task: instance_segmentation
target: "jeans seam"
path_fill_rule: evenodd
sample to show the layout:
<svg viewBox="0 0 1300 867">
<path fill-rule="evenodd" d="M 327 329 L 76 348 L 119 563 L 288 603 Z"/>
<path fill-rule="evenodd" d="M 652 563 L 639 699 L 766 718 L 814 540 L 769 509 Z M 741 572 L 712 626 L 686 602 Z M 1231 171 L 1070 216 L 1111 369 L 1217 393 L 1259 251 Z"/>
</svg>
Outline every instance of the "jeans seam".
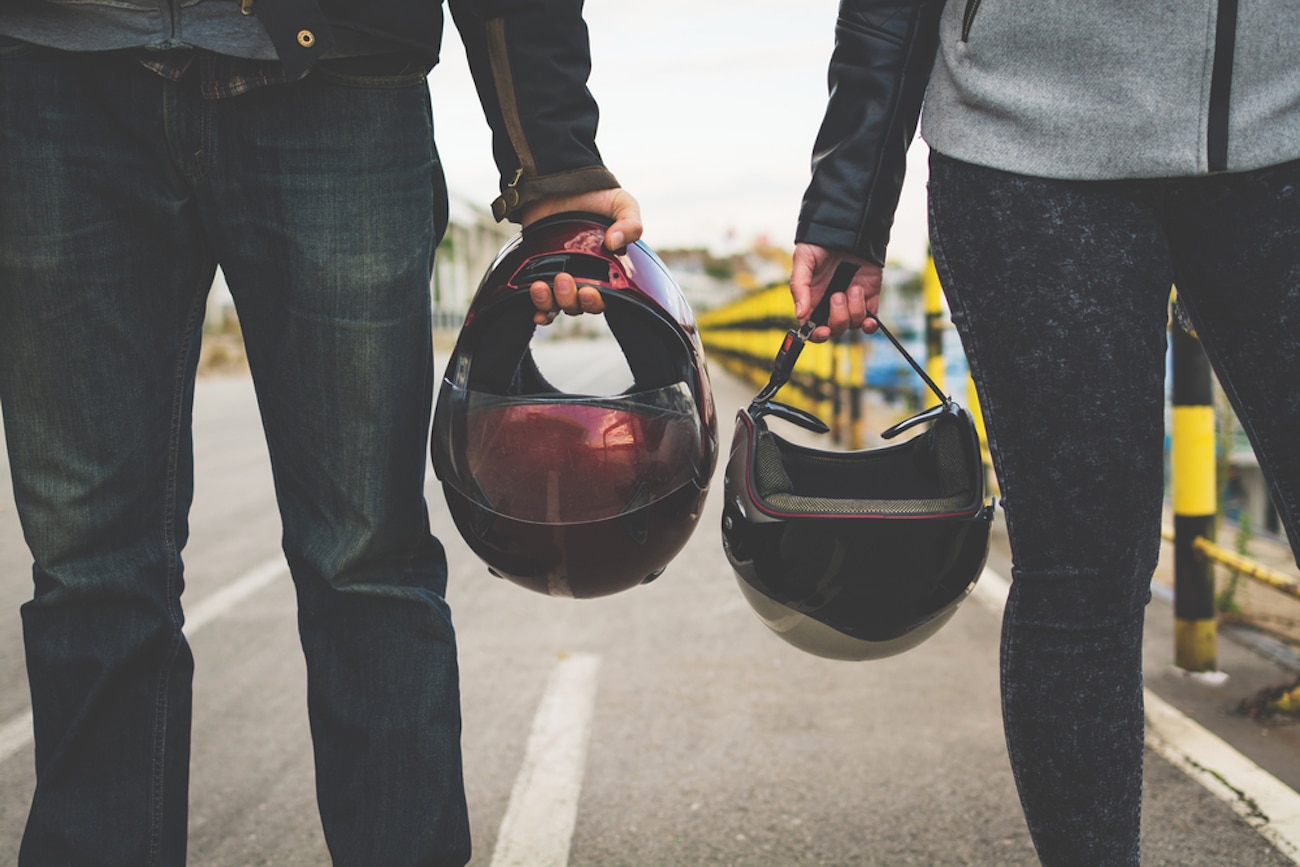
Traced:
<svg viewBox="0 0 1300 867">
<path fill-rule="evenodd" d="M 213 151 L 213 131 L 216 121 L 213 113 L 218 110 L 213 100 L 201 100 L 199 114 L 199 152 L 196 156 L 192 181 L 196 183 L 209 175 L 209 167 Z M 191 311 L 193 316 L 196 311 Z"/>
<path fill-rule="evenodd" d="M 323 84 L 354 89 L 374 90 L 400 89 L 420 84 L 426 80 L 427 76 L 421 73 L 411 73 L 389 76 L 373 76 L 345 73 L 319 68 L 316 72 Z"/>
<path fill-rule="evenodd" d="M 998 411 L 987 388 L 980 388 L 983 382 L 983 373 L 979 358 L 979 340 L 970 328 L 962 335 L 963 349 L 968 342 L 971 347 L 965 351 L 969 370 L 980 394 L 979 398 L 983 405 L 981 414 L 984 422 L 984 434 L 999 484 L 999 493 L 1005 493 L 1006 483 L 997 468 L 999 450 L 997 446 L 998 438 L 996 432 Z M 940 209 L 939 196 L 933 192 L 933 181 L 928 199 L 931 215 L 931 251 L 937 273 L 951 275 L 952 270 L 944 253 L 944 247 L 939 231 L 940 221 L 938 213 Z M 960 296 L 944 291 L 951 310 L 955 313 L 959 307 L 961 317 L 969 322 L 969 314 L 964 299 Z M 1011 517 L 1004 507 L 1002 513 L 1009 535 L 1011 535 Z"/>
<path fill-rule="evenodd" d="M 165 663 L 159 670 L 156 693 L 154 727 L 154 755 L 151 785 L 151 814 L 149 844 L 149 865 L 160 865 L 164 827 L 167 720 L 169 706 L 168 689 L 176 656 L 183 638 L 183 620 L 177 591 L 179 550 L 176 533 L 177 482 L 181 434 L 182 406 L 188 378 L 189 360 L 204 308 L 204 294 L 197 291 L 184 324 L 183 338 L 178 348 L 173 390 L 164 496 L 163 529 L 164 552 L 167 558 L 165 586 L 165 603 L 169 621 L 175 629 Z"/>
</svg>

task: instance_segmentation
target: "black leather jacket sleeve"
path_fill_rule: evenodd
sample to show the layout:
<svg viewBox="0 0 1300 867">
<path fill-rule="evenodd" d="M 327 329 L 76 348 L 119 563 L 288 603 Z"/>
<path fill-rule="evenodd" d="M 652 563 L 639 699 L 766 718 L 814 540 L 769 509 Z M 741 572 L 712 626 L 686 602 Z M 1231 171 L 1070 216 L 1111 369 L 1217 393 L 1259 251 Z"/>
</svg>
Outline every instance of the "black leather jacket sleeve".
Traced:
<svg viewBox="0 0 1300 867">
<path fill-rule="evenodd" d="M 830 95 L 826 112 L 814 146 L 812 179 L 803 199 L 795 240 L 850 253 L 882 265 L 905 173 L 907 149 L 914 135 L 938 43 L 938 19 L 944 0 L 841 0 L 828 78 Z"/>
<path fill-rule="evenodd" d="M 570 195 L 619 186 L 613 175 L 604 167 L 595 143 L 599 108 L 586 85 L 591 65 L 587 28 L 582 17 L 582 0 L 450 0 L 450 8 L 462 40 L 484 112 L 493 132 L 493 154 L 501 175 L 501 196 L 492 204 L 495 217 L 517 220 L 527 204 L 551 196 Z"/>
</svg>

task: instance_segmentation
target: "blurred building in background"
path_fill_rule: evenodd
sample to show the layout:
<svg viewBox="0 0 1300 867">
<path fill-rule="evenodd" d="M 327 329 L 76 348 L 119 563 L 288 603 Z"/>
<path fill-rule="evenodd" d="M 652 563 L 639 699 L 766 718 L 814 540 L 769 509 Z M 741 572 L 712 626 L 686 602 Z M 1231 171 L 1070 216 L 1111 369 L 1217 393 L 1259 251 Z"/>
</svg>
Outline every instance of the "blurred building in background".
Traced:
<svg viewBox="0 0 1300 867">
<path fill-rule="evenodd" d="M 450 198 L 449 225 L 436 254 L 431 286 L 431 300 L 435 332 L 458 332 L 472 296 L 500 248 L 518 232 L 518 226 L 509 222 L 497 223 L 486 206 L 481 206 L 454 195 Z"/>
</svg>

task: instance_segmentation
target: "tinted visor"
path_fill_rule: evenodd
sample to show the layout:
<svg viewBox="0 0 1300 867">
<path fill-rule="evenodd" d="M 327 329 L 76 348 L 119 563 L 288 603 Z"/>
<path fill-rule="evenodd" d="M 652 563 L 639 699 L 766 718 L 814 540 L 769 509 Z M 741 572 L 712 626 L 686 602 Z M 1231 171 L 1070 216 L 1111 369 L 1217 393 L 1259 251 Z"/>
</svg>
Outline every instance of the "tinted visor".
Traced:
<svg viewBox="0 0 1300 867">
<path fill-rule="evenodd" d="M 601 521 L 642 509 L 698 479 L 703 450 L 699 412 L 685 382 L 651 390 L 605 397 L 555 395 L 505 396 L 472 391 L 445 382 L 439 398 L 449 423 L 436 426 L 435 457 L 440 478 L 481 508 L 518 521 L 555 525 Z"/>
</svg>

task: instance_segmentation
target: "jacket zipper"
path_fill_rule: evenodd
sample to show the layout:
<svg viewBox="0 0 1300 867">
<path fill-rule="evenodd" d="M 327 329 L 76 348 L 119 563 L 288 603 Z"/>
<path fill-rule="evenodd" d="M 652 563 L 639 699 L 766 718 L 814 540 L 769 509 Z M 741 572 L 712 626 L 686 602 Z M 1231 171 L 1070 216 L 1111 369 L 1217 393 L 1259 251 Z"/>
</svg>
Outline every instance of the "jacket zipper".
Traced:
<svg viewBox="0 0 1300 867">
<path fill-rule="evenodd" d="M 960 41 L 964 43 L 968 42 L 970 34 L 976 14 L 981 4 L 981 0 L 966 0 L 965 6 L 962 18 L 961 34 Z"/>
<path fill-rule="evenodd" d="M 1208 171 L 1213 172 L 1227 170 L 1230 96 L 1238 6 L 1237 0 L 1219 0 L 1216 23 L 1215 42 L 1208 111 L 1206 151 Z"/>
</svg>

